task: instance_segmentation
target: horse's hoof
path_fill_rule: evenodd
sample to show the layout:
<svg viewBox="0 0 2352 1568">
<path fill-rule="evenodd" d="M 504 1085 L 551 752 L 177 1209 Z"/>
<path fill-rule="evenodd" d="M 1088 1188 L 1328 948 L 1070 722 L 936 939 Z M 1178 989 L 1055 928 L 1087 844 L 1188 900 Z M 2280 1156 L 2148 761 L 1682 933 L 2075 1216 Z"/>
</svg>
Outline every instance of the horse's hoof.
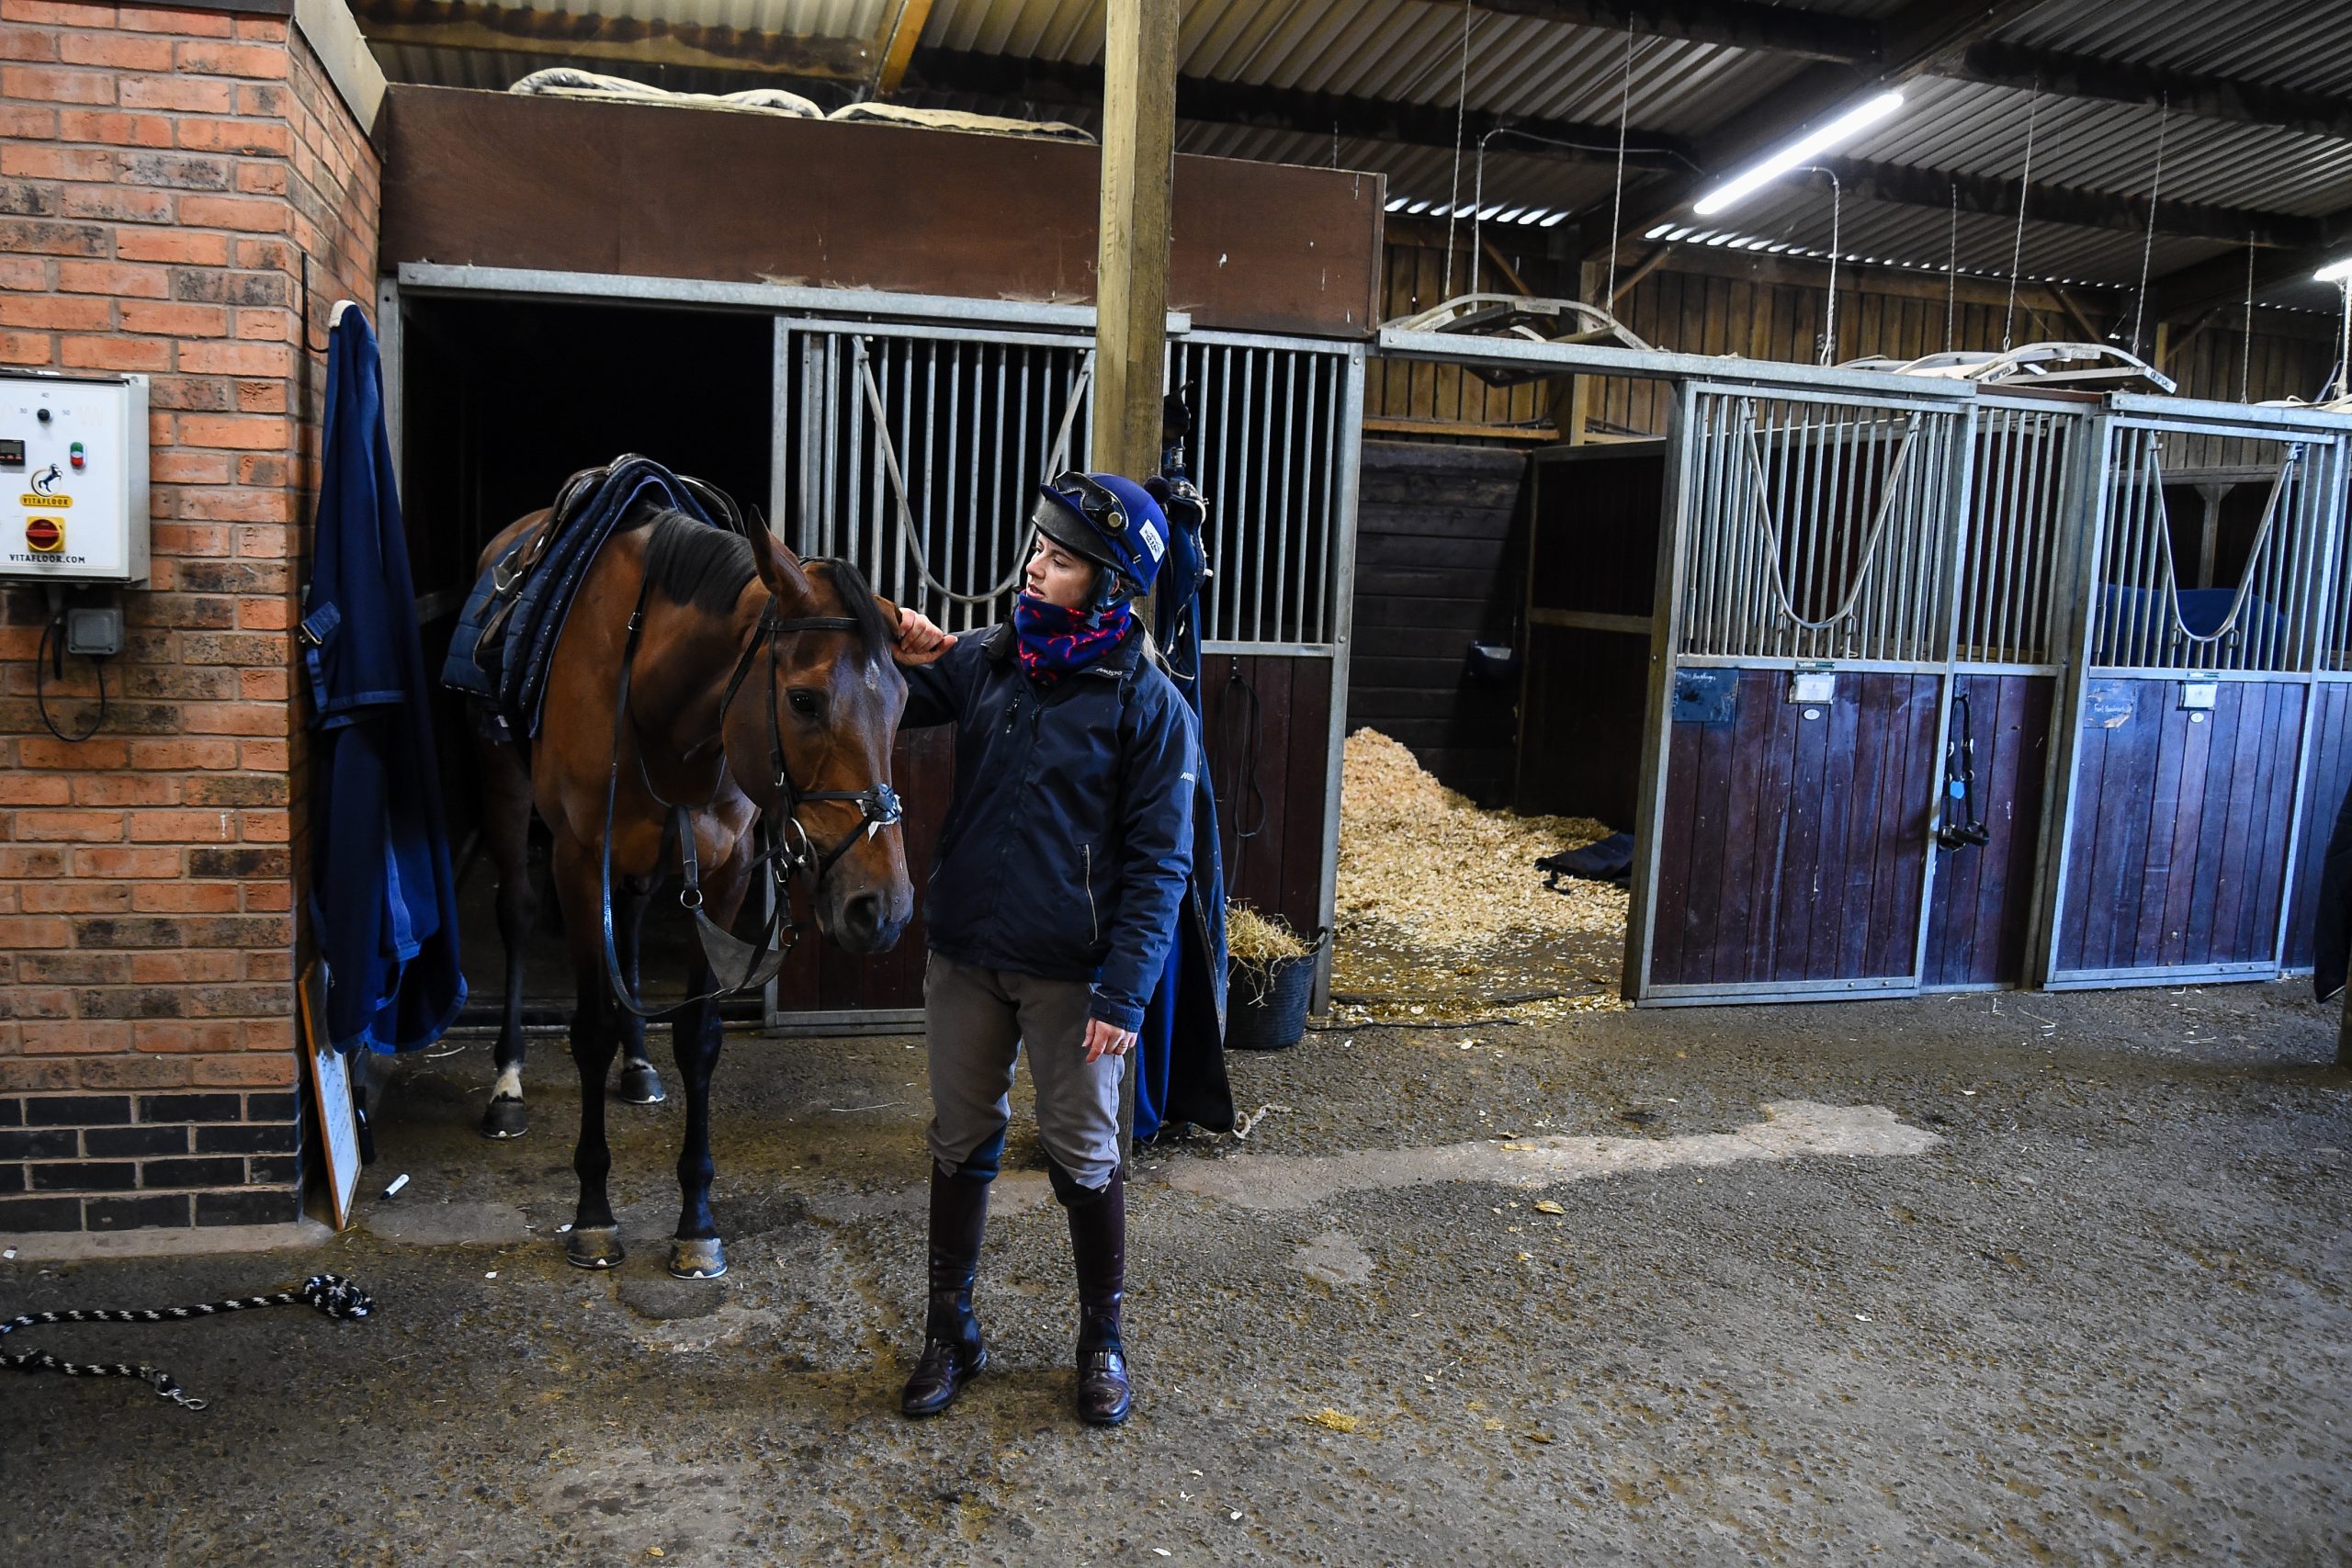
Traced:
<svg viewBox="0 0 2352 1568">
<path fill-rule="evenodd" d="M 666 1100 L 667 1096 L 658 1071 L 649 1063 L 626 1062 L 618 1076 L 618 1098 L 625 1103 L 639 1105 L 659 1104 Z"/>
<path fill-rule="evenodd" d="M 575 1267 L 604 1271 L 618 1267 L 626 1257 L 617 1225 L 573 1228 L 566 1238 L 566 1259 Z"/>
<path fill-rule="evenodd" d="M 723 1244 L 718 1237 L 704 1238 L 681 1238 L 674 1241 L 668 1271 L 674 1277 L 684 1280 L 703 1280 L 715 1279 L 725 1274 L 728 1269 Z"/>
<path fill-rule="evenodd" d="M 519 1098 L 495 1097 L 488 1104 L 479 1129 L 484 1137 L 494 1140 L 510 1140 L 523 1137 L 528 1132 L 528 1117 L 526 1102 Z"/>
</svg>

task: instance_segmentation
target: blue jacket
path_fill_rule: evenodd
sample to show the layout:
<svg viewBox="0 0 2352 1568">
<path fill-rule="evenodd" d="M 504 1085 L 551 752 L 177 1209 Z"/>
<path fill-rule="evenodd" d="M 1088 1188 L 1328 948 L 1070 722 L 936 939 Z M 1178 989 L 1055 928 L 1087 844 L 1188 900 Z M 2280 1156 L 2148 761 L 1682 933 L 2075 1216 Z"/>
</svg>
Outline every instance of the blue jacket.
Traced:
<svg viewBox="0 0 2352 1568">
<path fill-rule="evenodd" d="M 1193 862 L 1192 799 L 1201 771 L 1195 718 L 1163 672 L 1140 657 L 1140 635 L 1042 694 L 1021 671 L 1010 626 L 960 635 L 957 645 L 932 665 L 910 668 L 905 725 L 956 724 L 956 784 L 924 907 L 930 947 L 949 957 L 978 965 L 1093 984 L 1091 1015 L 1121 1029 L 1136 1030 L 1163 971 Z"/>
<path fill-rule="evenodd" d="M 378 348 L 363 315 L 348 309 L 331 330 L 322 460 L 312 564 L 300 637 L 310 680 L 314 745 L 311 809 L 313 929 L 327 978 L 326 1033 L 338 1049 L 410 1050 L 433 1043 L 452 1021 L 467 994 L 459 960 L 458 919 L 426 682 L 415 624 L 412 581 L 385 428 Z"/>
</svg>

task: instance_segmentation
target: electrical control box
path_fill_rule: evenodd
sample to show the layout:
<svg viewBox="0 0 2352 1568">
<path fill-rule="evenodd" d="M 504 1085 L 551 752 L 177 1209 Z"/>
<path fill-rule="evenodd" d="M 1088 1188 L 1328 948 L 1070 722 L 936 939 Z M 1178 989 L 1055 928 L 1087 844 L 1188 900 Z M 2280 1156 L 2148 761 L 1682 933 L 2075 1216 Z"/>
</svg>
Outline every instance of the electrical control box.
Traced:
<svg viewBox="0 0 2352 1568">
<path fill-rule="evenodd" d="M 148 381 L 144 376 L 58 374 L 0 368 L 0 581 L 135 585 L 147 581 L 150 558 Z"/>
</svg>

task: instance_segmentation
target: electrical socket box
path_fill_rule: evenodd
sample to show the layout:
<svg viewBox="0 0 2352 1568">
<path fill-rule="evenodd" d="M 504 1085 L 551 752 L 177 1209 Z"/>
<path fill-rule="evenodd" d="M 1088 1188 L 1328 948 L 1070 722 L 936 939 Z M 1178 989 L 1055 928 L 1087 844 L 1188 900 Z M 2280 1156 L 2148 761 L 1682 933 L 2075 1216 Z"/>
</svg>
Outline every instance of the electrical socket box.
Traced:
<svg viewBox="0 0 2352 1568">
<path fill-rule="evenodd" d="M 141 585 L 148 580 L 150 559 L 148 380 L 144 376 L 73 375 L 0 368 L 0 581 Z"/>
</svg>

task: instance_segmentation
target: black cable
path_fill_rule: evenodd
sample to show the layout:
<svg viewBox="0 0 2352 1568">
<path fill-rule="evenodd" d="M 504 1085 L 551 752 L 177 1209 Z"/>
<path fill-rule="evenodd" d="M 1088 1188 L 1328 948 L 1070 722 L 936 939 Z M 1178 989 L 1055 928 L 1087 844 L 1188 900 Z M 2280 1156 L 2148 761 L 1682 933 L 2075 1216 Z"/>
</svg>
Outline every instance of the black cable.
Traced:
<svg viewBox="0 0 2352 1568">
<path fill-rule="evenodd" d="M 1266 819 L 1266 803 L 1258 779 L 1262 714 L 1261 702 L 1253 685 L 1242 675 L 1240 657 L 1233 656 L 1229 665 L 1225 705 L 1220 714 L 1220 738 L 1232 728 L 1233 716 L 1242 712 L 1236 698 L 1235 687 L 1248 703 L 1246 722 L 1234 752 L 1236 760 L 1232 792 L 1220 802 L 1221 819 L 1232 823 L 1236 842 L 1229 867 L 1228 891 L 1241 884 L 1248 840 L 1262 833 Z M 1244 828 L 1241 808 L 1244 789 L 1255 805 L 1255 825 Z"/>
<path fill-rule="evenodd" d="M 98 712 L 94 721 L 80 734 L 68 734 L 58 727 L 47 708 L 43 670 L 51 659 L 51 640 L 53 636 L 60 640 L 56 654 L 58 675 L 62 680 L 64 623 L 62 616 L 51 621 L 43 630 L 35 661 L 36 706 L 44 725 L 54 737 L 66 743 L 82 743 L 91 739 L 103 728 L 108 714 L 108 702 L 102 660 L 91 660 L 96 677 L 98 691 Z"/>
</svg>

